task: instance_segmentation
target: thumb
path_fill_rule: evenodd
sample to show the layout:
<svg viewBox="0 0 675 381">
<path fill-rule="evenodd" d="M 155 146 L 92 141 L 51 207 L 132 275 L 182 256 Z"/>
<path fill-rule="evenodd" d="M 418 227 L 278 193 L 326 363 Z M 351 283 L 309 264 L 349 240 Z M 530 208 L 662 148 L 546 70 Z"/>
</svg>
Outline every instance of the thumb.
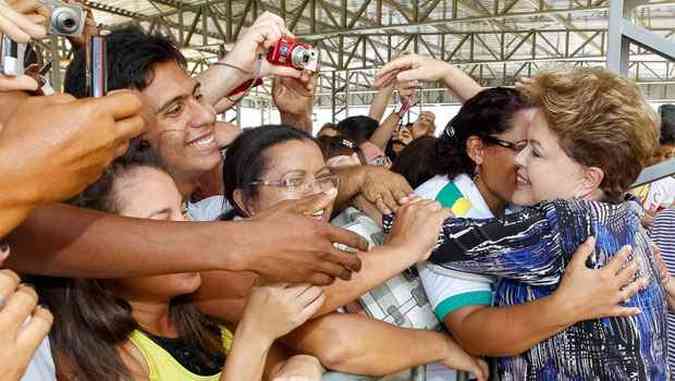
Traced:
<svg viewBox="0 0 675 381">
<path fill-rule="evenodd" d="M 328 191 L 298 200 L 292 202 L 288 210 L 290 212 L 296 214 L 305 215 L 310 214 L 320 209 L 324 209 L 334 202 L 337 195 L 337 189 L 333 188 Z"/>
<path fill-rule="evenodd" d="M 591 236 L 583 243 L 578 247 L 571 260 L 569 266 L 570 268 L 577 267 L 586 268 L 586 263 L 589 257 L 594 253 L 595 249 L 595 238 Z"/>
<path fill-rule="evenodd" d="M 302 71 L 296 69 L 291 67 L 283 66 L 272 65 L 269 72 L 271 75 L 280 77 L 299 78 L 302 76 Z"/>
</svg>

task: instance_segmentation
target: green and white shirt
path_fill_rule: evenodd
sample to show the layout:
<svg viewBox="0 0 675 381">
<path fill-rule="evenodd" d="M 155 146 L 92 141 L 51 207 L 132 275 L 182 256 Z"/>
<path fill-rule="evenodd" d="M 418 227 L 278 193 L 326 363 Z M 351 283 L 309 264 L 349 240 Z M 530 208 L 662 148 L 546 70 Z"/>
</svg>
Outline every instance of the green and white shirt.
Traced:
<svg viewBox="0 0 675 381">
<path fill-rule="evenodd" d="M 444 269 L 437 271 L 437 266 L 427 262 L 418 265 L 418 270 L 427 296 L 438 320 L 443 321 L 447 315 L 464 307 L 479 305 L 492 306 L 493 294 L 492 287 L 495 282 L 495 278 L 487 276 Z M 446 176 L 436 176 L 415 189 L 415 193 L 421 197 L 438 201 L 443 207 L 450 208 L 455 216 L 467 218 L 490 218 L 494 217 L 475 184 L 468 175 L 457 175 L 451 182 Z"/>
</svg>

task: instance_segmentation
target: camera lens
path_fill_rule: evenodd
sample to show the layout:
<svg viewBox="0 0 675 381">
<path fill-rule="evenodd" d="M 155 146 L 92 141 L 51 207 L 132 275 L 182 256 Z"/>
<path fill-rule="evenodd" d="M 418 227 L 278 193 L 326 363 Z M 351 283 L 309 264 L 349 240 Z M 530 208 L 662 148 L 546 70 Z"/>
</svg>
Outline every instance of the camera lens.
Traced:
<svg viewBox="0 0 675 381">
<path fill-rule="evenodd" d="M 291 61 L 293 66 L 298 69 L 303 69 L 306 62 L 307 49 L 306 49 L 302 46 L 297 46 L 292 50 Z"/>
<path fill-rule="evenodd" d="M 73 9 L 65 7 L 61 7 L 54 10 L 52 14 L 51 21 L 52 27 L 55 32 L 62 34 L 70 34 L 75 33 L 79 29 L 79 25 L 80 19 L 77 13 Z"/>
</svg>

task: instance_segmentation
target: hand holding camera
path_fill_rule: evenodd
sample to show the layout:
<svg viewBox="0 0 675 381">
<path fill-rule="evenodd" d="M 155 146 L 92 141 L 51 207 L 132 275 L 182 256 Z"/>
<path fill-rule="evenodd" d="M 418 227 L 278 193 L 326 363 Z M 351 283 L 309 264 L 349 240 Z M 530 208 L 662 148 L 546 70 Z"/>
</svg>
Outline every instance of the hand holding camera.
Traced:
<svg viewBox="0 0 675 381">
<path fill-rule="evenodd" d="M 318 71 L 319 56 L 318 51 L 310 46 L 297 41 L 286 27 L 282 18 L 269 12 L 264 12 L 237 42 L 231 52 L 226 58 L 227 63 L 238 68 L 252 79 L 257 74 L 261 77 L 274 76 L 300 78 L 304 69 L 313 72 Z M 264 58 L 261 63 L 260 72 L 256 73 L 257 69 L 257 61 L 260 54 Z"/>
<path fill-rule="evenodd" d="M 41 24 L 44 20 L 43 16 L 36 12 L 36 8 L 15 9 L 10 5 L 6 4 L 4 0 L 0 0 L 0 33 L 7 36 L 14 41 L 18 43 L 26 43 L 33 39 L 40 39 L 46 37 L 47 31 L 45 27 Z"/>
<path fill-rule="evenodd" d="M 132 91 L 120 91 L 98 99 L 91 98 L 76 100 L 70 95 L 59 95 L 48 97 L 31 97 L 22 102 L 0 131 L 0 157 L 12 159 L 0 161 L 0 171 L 5 177 L 5 186 L 0 185 L 0 191 L 12 197 L 5 197 L 11 204 L 0 207 L 17 210 L 16 219 L 24 218 L 32 207 L 65 200 L 77 194 L 98 178 L 113 159 L 126 152 L 129 140 L 142 132 L 144 124 L 141 115 L 141 100 Z"/>
</svg>

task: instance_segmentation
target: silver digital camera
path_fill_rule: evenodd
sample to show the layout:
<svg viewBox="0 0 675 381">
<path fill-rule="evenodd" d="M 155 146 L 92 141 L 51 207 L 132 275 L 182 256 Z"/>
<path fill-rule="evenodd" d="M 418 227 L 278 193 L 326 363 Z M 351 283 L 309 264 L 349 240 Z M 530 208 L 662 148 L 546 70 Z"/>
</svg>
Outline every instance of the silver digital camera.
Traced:
<svg viewBox="0 0 675 381">
<path fill-rule="evenodd" d="M 82 34 L 84 28 L 86 15 L 84 8 L 82 6 L 75 4 L 69 4 L 56 0 L 42 0 L 43 4 L 49 9 L 48 28 L 48 35 L 65 36 L 78 36 Z"/>
</svg>

